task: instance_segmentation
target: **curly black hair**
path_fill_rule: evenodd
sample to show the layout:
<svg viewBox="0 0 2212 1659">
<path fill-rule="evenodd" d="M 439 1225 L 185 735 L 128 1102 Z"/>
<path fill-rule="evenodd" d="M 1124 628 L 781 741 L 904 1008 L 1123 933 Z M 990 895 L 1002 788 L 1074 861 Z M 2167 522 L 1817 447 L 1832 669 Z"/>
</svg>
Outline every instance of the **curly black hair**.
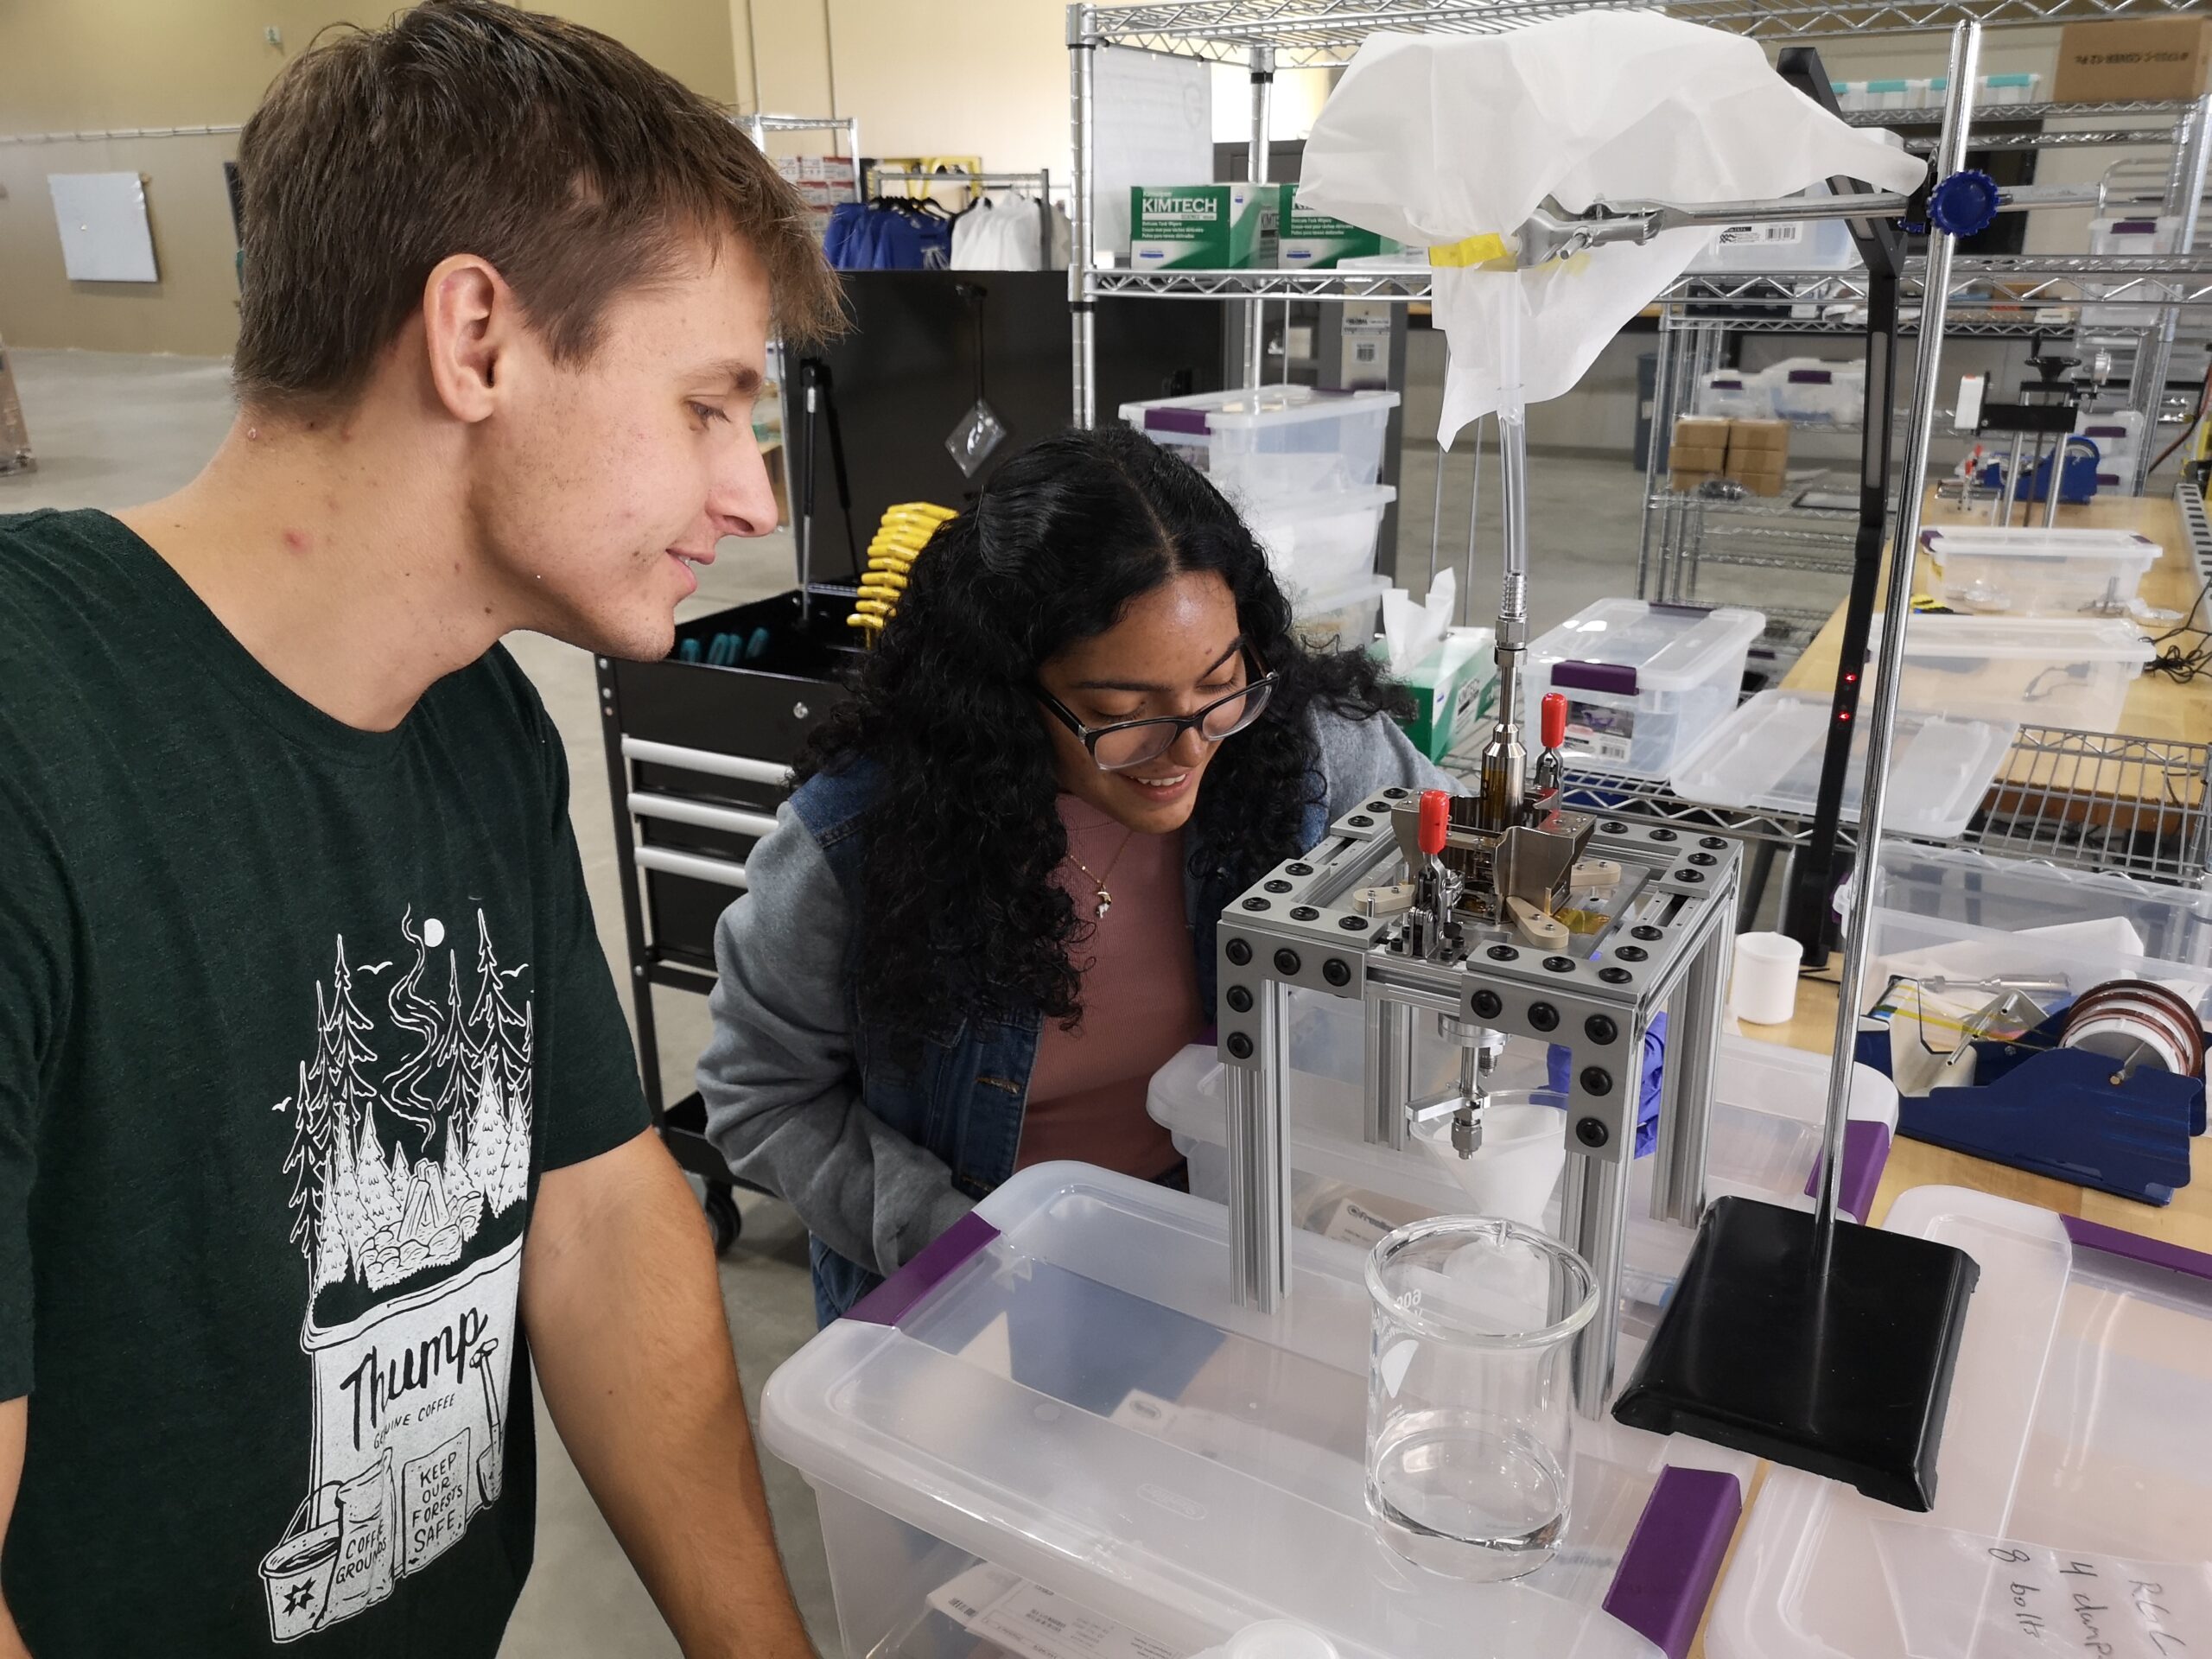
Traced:
<svg viewBox="0 0 2212 1659">
<path fill-rule="evenodd" d="M 1039 665 L 1113 626 L 1133 601 L 1182 573 L 1217 572 L 1233 593 L 1243 638 L 1278 680 L 1262 719 L 1224 743 L 1203 775 L 1189 844 L 1227 861 L 1230 893 L 1297 852 L 1303 809 L 1325 793 L 1309 716 L 1318 704 L 1357 720 L 1399 707 L 1365 652 L 1317 653 L 1293 632 L 1292 610 L 1250 531 L 1203 474 L 1135 430 L 1119 426 L 1065 433 L 1037 443 L 999 468 L 973 509 L 943 526 L 916 563 L 897 615 L 858 672 L 851 696 L 817 728 L 796 769 L 798 779 L 868 764 L 880 778 L 869 807 L 857 957 L 861 1006 L 889 1033 L 893 1055 L 912 1064 L 926 1037 L 952 1032 L 965 1019 L 996 1023 L 1031 1007 L 1069 1025 L 1080 1017 L 1081 964 L 1071 954 L 1090 929 L 1052 876 L 1069 850 L 1058 809 L 1054 753 L 1037 698 Z"/>
</svg>

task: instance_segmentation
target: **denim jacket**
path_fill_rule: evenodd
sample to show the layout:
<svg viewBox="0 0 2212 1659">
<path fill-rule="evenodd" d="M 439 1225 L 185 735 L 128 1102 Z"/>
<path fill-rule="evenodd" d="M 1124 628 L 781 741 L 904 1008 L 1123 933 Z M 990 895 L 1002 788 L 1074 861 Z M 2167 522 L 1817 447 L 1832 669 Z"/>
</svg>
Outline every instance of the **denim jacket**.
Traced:
<svg viewBox="0 0 2212 1659">
<path fill-rule="evenodd" d="M 815 777 L 797 791 L 747 861 L 749 890 L 722 915 L 715 935 L 719 979 L 710 1003 L 715 1032 L 697 1070 L 709 1134 L 739 1177 L 784 1197 L 808 1226 L 817 1314 L 826 1324 L 912 1256 L 1014 1172 L 1042 1020 L 1034 1009 L 998 1025 L 971 1019 L 929 1039 L 918 1066 L 900 1065 L 861 1001 L 855 956 L 872 773 L 865 766 Z M 1320 760 L 1301 823 L 1301 845 L 1318 845 L 1328 823 L 1386 785 L 1444 787 L 1446 780 L 1386 718 L 1356 721 L 1325 713 L 1314 717 Z M 1185 874 L 1185 906 L 1205 1016 L 1213 1017 L 1216 918 L 1236 895 L 1212 849 L 1194 844 Z"/>
</svg>

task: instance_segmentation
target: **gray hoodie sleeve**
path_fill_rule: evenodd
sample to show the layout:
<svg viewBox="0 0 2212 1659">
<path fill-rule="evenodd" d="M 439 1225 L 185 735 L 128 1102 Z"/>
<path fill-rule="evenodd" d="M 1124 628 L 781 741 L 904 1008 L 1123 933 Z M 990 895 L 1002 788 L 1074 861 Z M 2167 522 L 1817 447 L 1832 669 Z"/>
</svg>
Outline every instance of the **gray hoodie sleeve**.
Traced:
<svg viewBox="0 0 2212 1659">
<path fill-rule="evenodd" d="M 696 1070 L 710 1137 L 738 1175 L 784 1198 L 812 1233 L 842 1256 L 882 1274 L 893 1273 L 970 1208 L 943 1162 L 869 1112 L 862 1096 L 847 1016 L 845 973 L 853 924 L 842 891 L 813 836 L 786 805 L 746 861 L 750 889 L 723 913 L 715 933 L 719 980 L 709 1002 L 715 1029 Z"/>
<path fill-rule="evenodd" d="M 1452 779 L 1420 753 L 1394 721 L 1382 714 L 1359 721 L 1318 709 L 1313 716 L 1314 734 L 1320 747 L 1319 766 L 1328 784 L 1328 814 L 1331 823 L 1353 810 L 1376 791 L 1388 787 L 1457 790 Z"/>
</svg>

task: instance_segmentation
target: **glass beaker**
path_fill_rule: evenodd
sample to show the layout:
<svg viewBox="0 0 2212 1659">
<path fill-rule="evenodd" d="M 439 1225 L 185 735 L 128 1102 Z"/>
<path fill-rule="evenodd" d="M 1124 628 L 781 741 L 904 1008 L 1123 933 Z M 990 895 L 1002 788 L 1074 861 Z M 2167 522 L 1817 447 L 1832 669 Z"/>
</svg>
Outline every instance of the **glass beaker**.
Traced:
<svg viewBox="0 0 2212 1659">
<path fill-rule="evenodd" d="M 1366 1274 L 1372 1303 L 1366 1496 L 1380 1537 L 1414 1565 L 1460 1579 L 1501 1581 L 1530 1573 L 1548 1561 L 1567 1528 L 1573 1395 L 1571 1358 L 1575 1338 L 1596 1311 L 1597 1293 L 1591 1268 L 1574 1251 L 1533 1228 L 1505 1219 L 1444 1217 L 1414 1223 L 1391 1233 L 1373 1249 Z"/>
</svg>

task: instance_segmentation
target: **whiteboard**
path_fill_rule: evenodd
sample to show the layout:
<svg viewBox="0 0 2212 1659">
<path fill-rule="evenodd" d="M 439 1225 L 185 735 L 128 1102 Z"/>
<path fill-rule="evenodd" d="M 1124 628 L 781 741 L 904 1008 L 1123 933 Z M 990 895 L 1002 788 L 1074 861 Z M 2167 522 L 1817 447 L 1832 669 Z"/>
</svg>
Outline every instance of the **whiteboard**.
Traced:
<svg viewBox="0 0 2212 1659">
<path fill-rule="evenodd" d="M 1100 254 L 1127 251 L 1130 246 L 1129 194 L 1132 188 L 1185 185 L 1211 181 L 1214 174 L 1211 63 L 1126 48 L 1101 48 L 1094 53 L 1093 205 L 1096 248 Z"/>
<path fill-rule="evenodd" d="M 134 172 L 48 175 L 68 279 L 74 281 L 154 283 L 159 281 L 142 175 Z"/>
</svg>

